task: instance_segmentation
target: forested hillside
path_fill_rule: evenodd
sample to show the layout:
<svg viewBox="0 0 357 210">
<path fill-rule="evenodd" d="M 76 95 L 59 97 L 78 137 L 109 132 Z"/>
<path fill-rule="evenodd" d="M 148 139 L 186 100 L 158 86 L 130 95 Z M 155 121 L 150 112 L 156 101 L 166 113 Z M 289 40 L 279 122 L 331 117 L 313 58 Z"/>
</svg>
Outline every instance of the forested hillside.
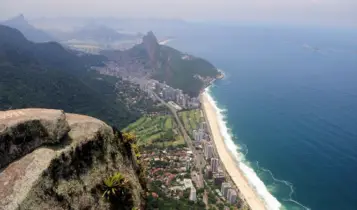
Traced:
<svg viewBox="0 0 357 210">
<path fill-rule="evenodd" d="M 28 41 L 18 30 L 5 26 L 0 26 L 0 110 L 34 107 L 62 109 L 67 112 L 71 112 L 89 115 L 103 120 L 120 128 L 137 119 L 143 112 L 151 107 L 153 102 L 147 98 L 135 85 L 129 84 L 116 78 L 100 75 L 94 71 L 90 71 L 89 67 L 95 65 L 101 65 L 105 58 L 101 56 L 85 55 L 78 56 L 77 54 L 64 48 L 57 43 L 52 42 L 39 44 Z M 137 99 L 131 104 L 125 103 L 128 97 Z M 125 89 L 125 95 L 118 95 L 117 92 Z"/>
</svg>

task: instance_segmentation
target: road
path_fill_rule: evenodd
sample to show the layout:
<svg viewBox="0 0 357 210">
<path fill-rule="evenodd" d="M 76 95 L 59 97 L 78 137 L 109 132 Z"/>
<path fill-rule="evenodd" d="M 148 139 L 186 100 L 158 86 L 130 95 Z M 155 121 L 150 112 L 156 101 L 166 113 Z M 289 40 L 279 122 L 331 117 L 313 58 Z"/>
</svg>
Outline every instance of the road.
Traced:
<svg viewBox="0 0 357 210">
<path fill-rule="evenodd" d="M 177 114 L 177 110 L 171 106 L 159 97 L 156 93 L 152 92 L 155 97 L 163 104 L 168 108 L 174 117 L 179 127 L 179 129 L 186 143 L 193 153 L 196 167 L 197 167 L 198 171 L 199 181 L 198 179 L 197 186 L 199 188 L 203 188 L 204 186 L 203 180 L 204 182 L 204 180 L 202 172 L 202 168 L 203 170 L 205 166 L 205 160 L 203 156 L 195 148 L 192 141 L 184 127 L 180 119 Z"/>
<path fill-rule="evenodd" d="M 202 172 L 205 167 L 206 163 L 205 158 L 204 160 L 203 154 L 200 154 L 195 148 L 192 141 L 177 114 L 177 110 L 160 98 L 155 92 L 151 91 L 154 96 L 163 104 L 168 108 L 174 117 L 179 127 L 181 133 L 186 143 L 193 153 L 195 161 L 195 164 L 198 170 L 197 175 L 199 179 L 197 181 L 197 187 L 199 188 L 203 188 L 204 186 L 204 178 Z M 207 210 L 208 208 L 208 194 L 207 190 L 204 190 L 203 199 L 204 204 L 205 202 L 206 208 Z"/>
</svg>

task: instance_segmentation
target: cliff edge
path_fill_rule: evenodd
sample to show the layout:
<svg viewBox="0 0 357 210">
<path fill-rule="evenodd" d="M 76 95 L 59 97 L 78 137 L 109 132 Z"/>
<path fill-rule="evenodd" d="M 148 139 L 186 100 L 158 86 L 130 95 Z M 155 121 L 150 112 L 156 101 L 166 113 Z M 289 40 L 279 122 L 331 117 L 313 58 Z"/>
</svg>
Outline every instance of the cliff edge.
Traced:
<svg viewBox="0 0 357 210">
<path fill-rule="evenodd" d="M 145 205 L 145 181 L 142 177 L 142 169 L 131 145 L 120 133 L 100 120 L 87 116 L 72 114 L 67 114 L 60 110 L 36 109 L 23 109 L 0 112 L 0 210 L 23 209 L 129 209 L 135 208 L 142 209 Z M 116 181 L 111 186 L 109 180 Z M 114 178 L 120 176 L 120 181 Z M 112 194 L 107 192 L 116 191 Z"/>
</svg>

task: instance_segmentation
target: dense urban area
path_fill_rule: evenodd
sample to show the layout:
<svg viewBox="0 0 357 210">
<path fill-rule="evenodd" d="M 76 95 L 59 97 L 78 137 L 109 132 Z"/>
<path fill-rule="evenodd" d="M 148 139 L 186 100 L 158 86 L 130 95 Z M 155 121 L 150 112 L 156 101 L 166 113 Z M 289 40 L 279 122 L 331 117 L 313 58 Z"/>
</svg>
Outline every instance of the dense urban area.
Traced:
<svg viewBox="0 0 357 210">
<path fill-rule="evenodd" d="M 141 157 L 147 168 L 147 176 L 150 193 L 148 199 L 150 208 L 169 209 L 200 209 L 204 208 L 211 209 L 248 209 L 240 199 L 237 189 L 221 166 L 220 160 L 217 155 L 214 145 L 210 138 L 210 134 L 209 127 L 205 121 L 204 114 L 202 110 L 198 108 L 181 111 L 181 108 L 172 105 L 169 103 L 164 102 L 173 113 L 154 115 L 156 116 L 146 116 L 140 119 L 123 130 L 125 132 L 131 132 L 135 134 L 142 152 Z M 183 125 L 184 129 L 183 133 L 179 126 Z M 173 117 L 176 113 L 177 118 Z M 173 134 L 167 131 L 173 131 Z"/>
<path fill-rule="evenodd" d="M 0 56 L 0 64 L 2 68 L 0 82 L 5 85 L 0 89 L 0 108 L 6 110 L 32 107 L 62 109 L 67 112 L 88 115 L 98 118 L 113 126 L 113 135 L 109 137 L 94 136 L 102 141 L 109 139 L 121 141 L 116 152 L 125 157 L 132 177 L 140 181 L 130 190 L 126 184 L 129 180 L 124 173 L 109 174 L 98 191 L 98 186 L 91 189 L 92 196 L 99 191 L 115 206 L 122 202 L 130 202 L 131 206 L 139 205 L 143 206 L 145 202 L 138 200 L 138 194 L 142 195 L 146 188 L 146 209 L 248 209 L 235 186 L 223 166 L 211 138 L 210 129 L 200 104 L 199 95 L 205 88 L 222 75 L 214 66 L 206 61 L 159 44 L 153 33 L 132 37 L 136 45 L 122 51 L 105 49 L 99 54 L 87 54 L 82 51 L 71 51 L 76 45 L 71 45 L 68 49 L 54 42 L 38 43 L 27 40 L 30 35 L 9 27 L 0 25 Z M 90 185 L 95 183 L 87 183 L 89 178 L 83 178 L 84 174 L 94 173 L 91 168 L 81 169 L 85 165 L 92 164 L 87 158 L 96 157 L 97 153 L 84 152 L 85 145 L 97 151 L 98 146 L 86 143 L 76 144 L 64 151 L 70 151 L 75 148 L 79 156 L 73 157 L 72 168 L 76 168 L 77 178 L 67 174 L 67 169 L 61 169 L 64 177 L 56 177 L 51 171 L 54 185 L 46 185 L 41 188 L 51 187 L 45 195 L 53 194 L 63 206 L 73 201 L 70 196 L 61 194 L 57 179 L 74 180 Z M 78 122 L 72 124 L 73 120 L 85 119 L 91 122 L 87 126 L 97 125 L 96 129 L 104 129 L 103 125 L 92 119 L 69 115 L 69 126 L 78 126 Z M 67 153 L 63 153 L 59 161 L 57 155 L 53 156 L 56 167 L 50 170 L 56 170 L 65 166 Z M 25 154 L 39 146 L 36 142 L 31 149 L 8 150 L 4 147 L 4 154 L 21 151 Z M 8 25 L 20 23 L 30 27 L 22 15 L 7 23 Z M 116 186 L 121 186 L 122 200 L 112 200 L 118 194 Z M 83 29 L 71 35 L 73 37 L 92 32 Z M 115 163 L 116 154 L 111 151 L 109 161 Z M 24 111 L 18 113 L 40 113 L 49 111 Z M 6 175 L 12 173 L 10 166 L 4 169 Z M 67 189 L 70 182 L 60 181 Z M 137 195 L 135 202 L 128 197 Z M 82 193 L 77 192 L 76 197 L 90 189 L 84 189 Z M 6 205 L 10 205 L 12 201 L 4 201 Z M 142 37 L 142 42 L 137 42 L 138 37 Z M 113 145 L 107 146 L 108 152 Z M 46 205 L 45 201 L 37 205 Z M 83 129 L 79 126 L 72 129 Z M 4 133 L 7 140 L 9 134 Z M 96 166 L 103 169 L 102 164 Z M 89 170 L 85 173 L 77 171 Z M 30 195 L 28 202 L 32 203 Z M 99 30 L 108 31 L 101 27 Z M 26 201 L 20 205 L 27 205 Z M 105 206 L 106 202 L 99 204 Z M 99 177 L 104 176 L 103 172 Z"/>
</svg>

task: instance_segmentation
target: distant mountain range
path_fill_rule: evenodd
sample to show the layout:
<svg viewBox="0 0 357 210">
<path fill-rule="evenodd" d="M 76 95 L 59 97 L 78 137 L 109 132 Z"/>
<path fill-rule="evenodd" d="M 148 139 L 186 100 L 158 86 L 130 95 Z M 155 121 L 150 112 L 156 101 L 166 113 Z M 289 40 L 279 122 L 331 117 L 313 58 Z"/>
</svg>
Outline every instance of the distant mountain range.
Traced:
<svg viewBox="0 0 357 210">
<path fill-rule="evenodd" d="M 57 17 L 49 18 L 41 17 L 43 18 L 33 19 L 30 21 L 37 26 L 41 26 L 41 28 L 47 28 L 65 30 L 77 28 L 90 24 L 104 25 L 111 28 L 118 29 L 122 29 L 126 31 L 137 32 L 145 32 L 153 30 L 158 37 L 164 37 L 184 33 L 188 30 L 191 30 L 198 25 L 197 24 L 178 19 L 171 19 L 149 18 L 131 18 L 99 17 Z"/>
<path fill-rule="evenodd" d="M 67 39 L 86 40 L 91 40 L 102 43 L 108 43 L 125 40 L 130 39 L 140 38 L 140 36 L 139 35 L 129 34 L 120 33 L 115 30 L 104 25 L 93 24 L 89 24 L 71 32 L 66 33 Z"/>
<path fill-rule="evenodd" d="M 30 24 L 29 23 L 22 14 L 15 17 L 0 23 L 1 24 L 14 28 L 18 29 L 28 40 L 35 42 L 42 42 L 55 41 L 55 39 L 50 35 L 44 31 L 41 30 L 36 28 Z"/>
<path fill-rule="evenodd" d="M 88 24 L 69 31 L 57 31 L 59 30 L 51 31 L 45 31 L 37 28 L 30 24 L 22 14 L 17 16 L 3 22 L 1 24 L 14 28 L 18 29 L 28 40 L 35 42 L 40 42 L 59 41 L 64 42 L 72 40 L 76 40 L 82 42 L 95 42 L 101 44 L 108 44 L 120 41 L 137 39 L 143 36 L 139 33 L 135 34 L 121 33 L 113 29 L 102 24 Z"/>
<path fill-rule="evenodd" d="M 96 65 L 102 65 L 106 58 L 103 56 L 82 54 L 78 55 L 74 52 L 64 48 L 59 44 L 54 42 L 42 43 L 35 43 L 28 41 L 20 31 L 6 26 L 0 25 L 0 110 L 32 107 L 62 109 L 66 111 L 94 116 L 120 128 L 135 120 L 146 110 L 150 108 L 152 104 L 151 100 L 146 100 L 145 95 L 139 88 L 117 78 L 108 77 L 89 70 L 89 67 Z M 134 104 L 130 104 L 128 98 L 136 100 Z M 124 95 L 118 96 L 118 91 L 124 92 Z"/>
</svg>

